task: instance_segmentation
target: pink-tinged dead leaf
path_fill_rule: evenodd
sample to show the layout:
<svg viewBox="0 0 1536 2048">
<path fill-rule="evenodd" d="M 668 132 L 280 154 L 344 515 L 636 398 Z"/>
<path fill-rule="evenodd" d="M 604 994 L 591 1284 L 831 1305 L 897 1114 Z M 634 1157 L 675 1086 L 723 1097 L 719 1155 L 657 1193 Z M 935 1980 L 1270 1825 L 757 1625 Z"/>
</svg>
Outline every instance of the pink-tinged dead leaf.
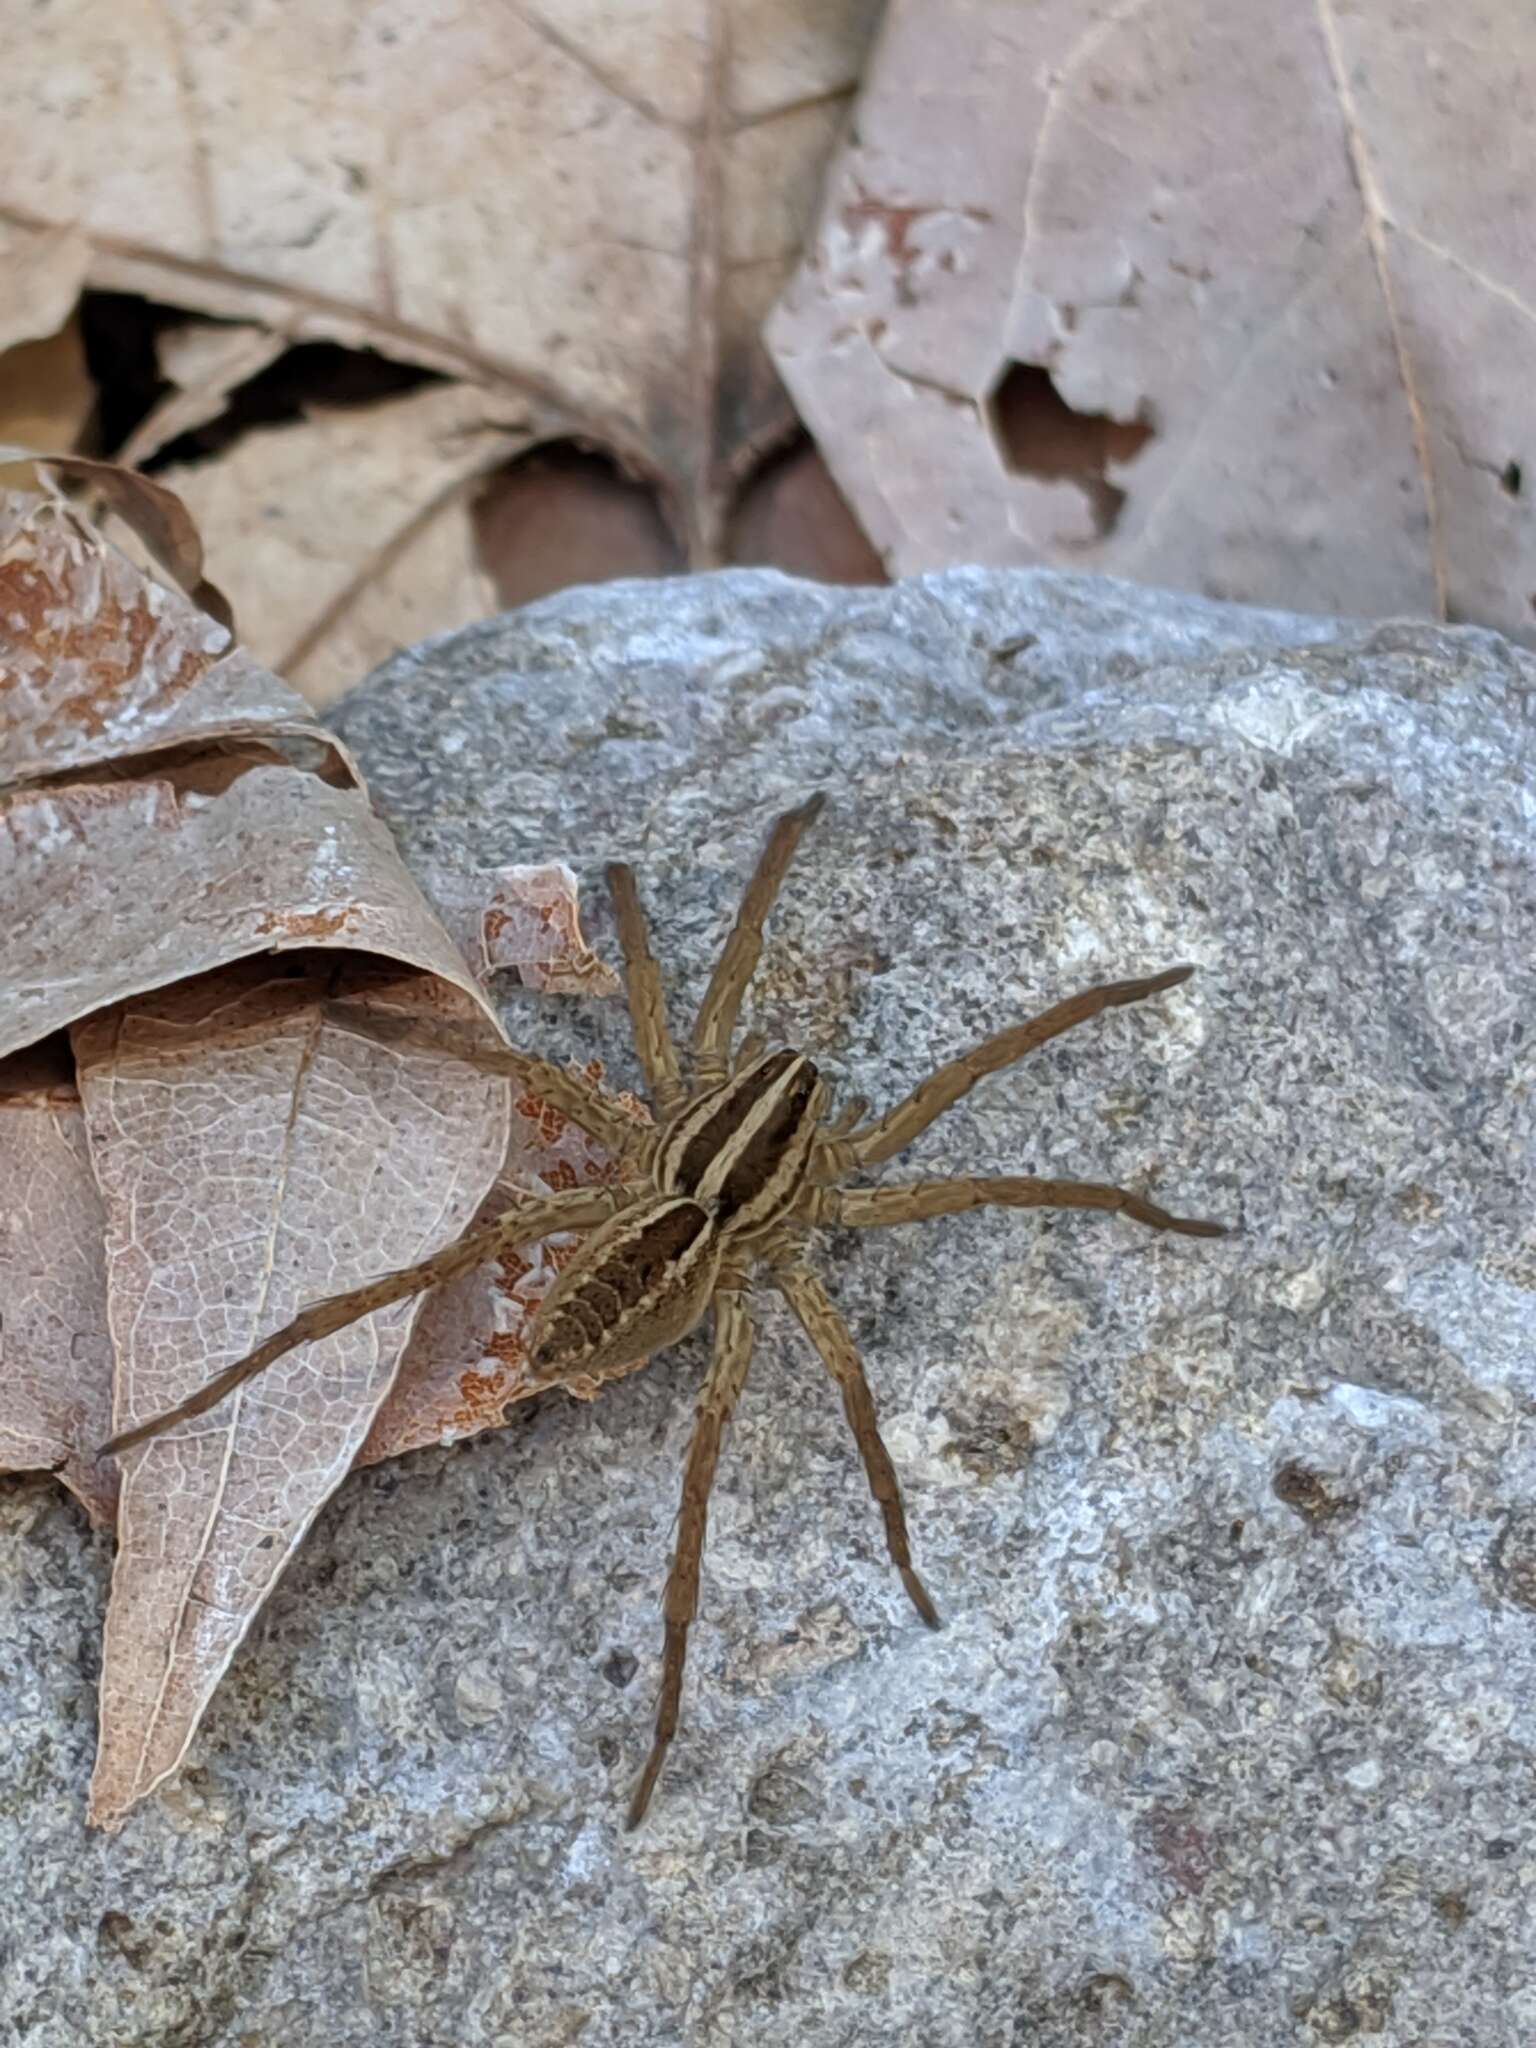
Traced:
<svg viewBox="0 0 1536 2048">
<path fill-rule="evenodd" d="M 1262 603 L 1370 616 L 1405 611 L 1481 621 L 1529 639 L 1536 628 L 1536 528 L 1525 504 L 1536 459 L 1536 316 L 1530 291 L 1531 104 L 1536 94 L 1536 11 L 1506 6 L 1478 38 L 1446 7 L 1233 4 L 991 0 L 958 11 L 944 0 L 892 0 L 848 139 L 830 175 L 816 241 L 767 328 L 774 359 L 862 525 L 896 575 L 961 561 L 1059 564 Z"/>
<path fill-rule="evenodd" d="M 422 877 L 426 892 L 472 970 L 484 981 L 500 971 L 516 970 L 523 985 L 550 994 L 616 996 L 622 985 L 618 975 L 594 954 L 581 930 L 576 876 L 566 864 L 558 862 L 470 871 L 428 868 Z"/>
<path fill-rule="evenodd" d="M 684 566 L 683 549 L 660 512 L 653 489 L 588 446 L 561 442 L 539 446 L 495 475 L 474 498 L 473 515 L 478 557 L 494 587 L 498 608 L 512 609 L 571 585 L 617 578 L 673 574 Z"/>
<path fill-rule="evenodd" d="M 527 1336 L 534 1310 L 581 1240 L 563 1233 L 536 1246 L 524 1246 L 434 1292 L 428 1298 L 408 1344 L 394 1388 L 379 1413 L 357 1462 L 364 1465 L 428 1444 L 452 1442 L 504 1423 L 508 1409 L 538 1390 L 530 1381 Z M 535 1095 L 514 1093 L 509 1143 L 501 1175 L 481 1210 L 487 1222 L 519 1194 L 607 1184 L 619 1178 L 616 1162 L 593 1139 Z M 610 1098 L 639 1124 L 649 1115 L 634 1096 Z M 583 1399 L 594 1396 L 600 1383 L 584 1378 L 565 1388 Z M 584 1071 L 594 1085 L 601 1083 L 601 1065 L 594 1061 Z"/>
<path fill-rule="evenodd" d="M 115 1516 L 119 1478 L 114 1465 L 93 1455 L 110 1430 L 112 1371 L 103 1247 L 104 1214 L 88 1154 L 84 1115 L 68 1058 L 43 1047 L 0 1064 L 0 1471 L 54 1470 L 97 1522 L 110 1526 Z"/>
<path fill-rule="evenodd" d="M 156 750 L 256 737 L 308 740 L 346 761 L 301 697 L 229 643 L 229 634 L 175 590 L 154 583 L 69 509 L 20 492 L 0 494 L 0 788 L 29 779 L 95 769 Z"/>
<path fill-rule="evenodd" d="M 802 437 L 769 462 L 754 476 L 734 511 L 728 549 L 732 563 L 766 565 L 823 582 L 878 585 L 888 581 L 880 557 L 863 534 L 817 448 Z"/>
<path fill-rule="evenodd" d="M 442 983 L 360 962 L 247 963 L 89 1018 L 73 1034 L 95 1172 L 105 1206 L 109 1319 L 119 1367 L 113 1427 L 121 1429 L 175 1404 L 311 1300 L 427 1255 L 461 1234 L 505 1157 L 507 1085 L 409 1044 L 350 1032 L 336 1012 L 351 1003 L 474 1026 L 473 1006 Z M 206 1704 L 243 1635 L 319 1508 L 352 1464 L 390 1387 L 419 1304 L 411 1300 L 287 1357 L 208 1414 L 124 1456 L 117 1561 L 105 1631 L 100 1742 L 90 1817 L 111 1828 L 180 1762 Z"/>
</svg>

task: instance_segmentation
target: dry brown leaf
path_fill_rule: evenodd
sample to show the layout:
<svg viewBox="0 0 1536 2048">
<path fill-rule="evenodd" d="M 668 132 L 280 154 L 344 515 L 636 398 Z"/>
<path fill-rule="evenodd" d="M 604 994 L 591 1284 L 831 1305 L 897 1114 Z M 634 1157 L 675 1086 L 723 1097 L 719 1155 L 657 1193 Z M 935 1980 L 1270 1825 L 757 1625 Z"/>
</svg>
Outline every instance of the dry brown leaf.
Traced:
<svg viewBox="0 0 1536 2048">
<path fill-rule="evenodd" d="M 473 511 L 478 556 L 492 582 L 500 609 L 512 609 L 574 584 L 624 577 L 650 577 L 677 573 L 683 565 L 682 549 L 662 518 L 651 491 L 594 452 L 566 443 L 539 447 L 489 480 L 476 497 Z"/>
<path fill-rule="evenodd" d="M 250 955 L 325 947 L 380 953 L 467 986 L 470 980 L 360 790 L 336 788 L 286 763 L 237 754 L 148 771 L 139 779 L 20 790 L 0 807 L 0 896 L 18 915 L 7 950 L 7 980 L 0 988 L 0 1051 L 26 1046 L 87 1012 Z"/>
<path fill-rule="evenodd" d="M 318 725 L 303 699 L 229 643 L 229 632 L 175 593 L 153 585 L 68 508 L 19 493 L 0 493 L 0 788 L 46 777 L 99 772 L 123 757 L 245 740 L 291 740 L 321 746 L 351 772 L 340 745 Z"/>
<path fill-rule="evenodd" d="M 1421 0 L 1368 4 L 1101 0 L 986 1 L 958 11 L 943 0 L 894 0 L 811 251 L 768 328 L 775 359 L 854 510 L 896 574 L 960 560 L 1065 563 L 1234 598 L 1361 615 L 1408 610 L 1482 621 L 1529 638 L 1536 618 L 1536 530 L 1526 502 L 1536 476 L 1536 300 L 1530 288 L 1536 13 L 1522 0 L 1495 0 L 1477 18 Z M 1075 476 L 1047 446 L 1069 406 L 1088 446 Z M 1012 366 L 1025 399 L 1020 430 L 989 405 Z M 1118 450 L 1105 444 L 1105 421 L 1144 428 Z"/>
<path fill-rule="evenodd" d="M 103 1249 L 104 1213 L 89 1158 L 83 1110 L 69 1059 L 50 1044 L 0 1063 L 0 1472 L 53 1469 L 100 1524 L 115 1518 L 118 1483 L 116 1465 L 93 1455 L 110 1432 L 112 1373 Z"/>
<path fill-rule="evenodd" d="M 786 573 L 828 582 L 877 585 L 888 580 L 880 558 L 863 533 L 815 446 L 802 440 L 766 466 L 756 475 L 734 512 L 729 553 L 733 563 L 775 566 Z"/>
<path fill-rule="evenodd" d="M 113 1426 L 119 1430 L 177 1403 L 312 1298 L 430 1254 L 465 1229 L 505 1154 L 506 1085 L 426 1052 L 348 1032 L 332 1018 L 337 1002 L 472 1020 L 474 1006 L 439 980 L 318 960 L 281 968 L 255 961 L 163 991 L 78 1024 L 73 1035 L 94 1168 L 105 1205 L 109 1313 L 119 1368 Z M 92 1819 L 111 1827 L 178 1763 L 230 1657 L 314 1516 L 350 1466 L 394 1377 L 418 1302 L 401 1302 L 284 1360 L 205 1417 L 125 1457 L 101 1687 L 101 1739 L 91 1798 Z"/>
<path fill-rule="evenodd" d="M 0 78 L 0 114 L 10 141 L 4 208 L 20 231 L 68 220 L 89 239 L 88 282 L 302 339 L 371 348 L 481 388 L 491 417 L 528 417 L 532 434 L 581 437 L 655 484 L 688 561 L 719 558 L 730 499 L 761 451 L 790 432 L 794 419 L 760 346 L 757 332 L 814 211 L 821 171 L 878 10 L 878 0 L 520 0 L 516 6 L 380 11 L 368 0 L 326 0 L 304 12 L 303 63 L 264 15 L 222 0 L 192 17 L 112 0 L 83 0 L 62 14 L 46 10 L 11 42 Z M 391 534 L 359 525 L 357 557 L 333 597 L 386 572 L 435 499 L 429 485 Z M 404 630 L 413 635 L 444 564 L 433 563 Z M 63 99 L 50 85 L 64 71 L 75 85 Z M 237 573 L 217 546 L 217 573 Z"/>
<path fill-rule="evenodd" d="M 301 421 L 248 431 L 217 458 L 166 469 L 165 478 L 187 501 L 247 625 L 252 653 L 294 683 L 317 706 L 328 704 L 398 648 L 494 611 L 492 586 L 477 561 L 470 491 L 485 473 L 529 445 L 545 418 L 538 408 L 493 400 L 482 390 L 452 385 L 429 387 L 380 404 L 314 412 Z"/>
<path fill-rule="evenodd" d="M 100 1522 L 116 1519 L 117 1467 L 93 1455 L 112 1428 L 112 1350 L 108 1327 L 103 1212 L 88 1153 L 73 1061 L 51 1055 L 48 1046 L 0 1063 L 0 1472 L 55 1469 Z M 426 1297 L 395 1382 L 357 1458 L 363 1464 L 500 1425 L 509 1406 L 535 1392 L 527 1373 L 526 1327 L 533 1308 L 578 1240 L 564 1237 L 505 1256 Z M 552 992 L 607 993 L 617 979 L 594 957 L 582 934 L 569 869 L 554 863 L 546 868 L 488 871 L 479 896 L 429 873 L 429 893 L 454 896 L 485 977 L 515 966 L 525 984 Z M 607 1182 L 616 1168 L 602 1147 L 535 1094 L 514 1092 L 507 1151 L 480 1217 L 488 1221 L 518 1193 Z M 406 1051 L 442 1051 L 419 1004 L 410 1015 Z M 615 1102 L 639 1123 L 648 1119 L 639 1099 L 625 1093 Z M 518 899 L 523 874 L 533 878 L 526 902 Z M 557 913 L 547 924 L 542 910 L 552 895 Z M 591 1062 L 586 1075 L 600 1084 L 601 1067 Z M 485 948 L 498 943 L 504 957 L 491 960 Z M 597 1385 L 582 1383 L 572 1391 L 590 1395 Z"/>
<path fill-rule="evenodd" d="M 9 918 L 5 981 L 0 984 L 0 1055 L 32 1044 L 91 1011 L 249 955 L 322 945 L 376 953 L 426 969 L 478 996 L 479 992 L 360 790 L 285 757 L 273 740 L 327 740 L 295 696 L 239 652 L 216 659 L 228 635 L 171 591 L 150 584 L 63 508 L 12 503 L 12 531 L 0 540 L 0 785 L 16 785 L 0 807 L 0 894 Z M 114 779 L 99 772 L 126 755 L 143 766 L 139 780 Z M 99 771 L 73 784 L 56 780 L 62 769 Z M 149 751 L 181 746 L 158 768 Z M 27 788 L 27 777 L 56 778 Z"/>
</svg>

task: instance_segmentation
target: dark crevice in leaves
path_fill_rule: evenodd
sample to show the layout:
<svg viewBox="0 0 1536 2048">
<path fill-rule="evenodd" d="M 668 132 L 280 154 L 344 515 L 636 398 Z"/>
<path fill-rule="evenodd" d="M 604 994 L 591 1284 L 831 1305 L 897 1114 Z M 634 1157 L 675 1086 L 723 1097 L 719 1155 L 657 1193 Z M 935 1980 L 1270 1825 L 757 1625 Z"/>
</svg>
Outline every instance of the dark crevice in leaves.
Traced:
<svg viewBox="0 0 1536 2048">
<path fill-rule="evenodd" d="M 434 372 L 391 359 L 375 351 L 348 349 L 330 342 L 298 343 L 233 391 L 219 416 L 161 446 L 143 466 L 147 472 L 214 458 L 252 430 L 301 420 L 313 409 L 371 405 L 444 379 Z M 87 292 L 81 302 L 82 337 L 87 367 L 100 393 L 91 435 L 94 452 L 114 457 L 148 415 L 175 388 L 160 373 L 156 344 L 168 329 L 195 324 L 213 327 L 227 324 L 128 294 Z"/>
</svg>

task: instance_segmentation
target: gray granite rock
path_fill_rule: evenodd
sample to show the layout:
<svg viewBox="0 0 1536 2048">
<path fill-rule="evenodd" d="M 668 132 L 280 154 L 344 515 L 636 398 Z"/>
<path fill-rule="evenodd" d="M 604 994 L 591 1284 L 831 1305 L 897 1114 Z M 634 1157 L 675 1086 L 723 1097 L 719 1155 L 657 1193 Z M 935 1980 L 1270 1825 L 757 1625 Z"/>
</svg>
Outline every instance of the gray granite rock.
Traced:
<svg viewBox="0 0 1536 2048">
<path fill-rule="evenodd" d="M 413 856 L 473 864 L 564 854 L 589 888 L 589 929 L 611 949 L 601 863 L 634 855 L 683 1016 L 772 812 L 815 786 L 832 794 L 775 921 L 749 1022 L 810 1048 L 839 1087 L 888 1100 L 965 1043 L 1087 981 L 1195 960 L 1191 984 L 1069 1036 L 979 1090 L 916 1148 L 921 1165 L 1117 1178 L 1244 1227 L 1226 1243 L 1162 1240 L 1115 1219 L 987 1213 L 823 1243 L 818 1254 L 869 1361 L 926 1571 L 949 1625 L 929 1636 L 894 1583 L 832 1392 L 780 1308 L 765 1304 L 759 1353 L 717 1492 L 682 1735 L 646 1829 L 624 1837 L 620 1805 L 647 1743 L 659 1644 L 658 1600 L 702 1339 L 585 1408 L 548 1396 L 499 1434 L 352 1477 L 322 1517 L 226 1682 L 182 1780 L 110 1841 L 82 1832 L 107 1547 L 44 1479 L 0 1487 L 0 1843 L 6 2044 L 305 2045 L 924 2044 L 924 2048 L 1210 2048 L 1295 2041 L 1503 2048 L 1536 2037 L 1536 1435 L 1532 1012 L 1536 1005 L 1536 662 L 1486 633 L 1292 619 L 1050 574 L 956 572 L 890 591 L 831 591 L 756 573 L 574 592 L 400 656 L 349 700 L 339 720 Z M 619 1013 L 518 995 L 507 1011 L 519 1041 L 633 1072 Z"/>
</svg>

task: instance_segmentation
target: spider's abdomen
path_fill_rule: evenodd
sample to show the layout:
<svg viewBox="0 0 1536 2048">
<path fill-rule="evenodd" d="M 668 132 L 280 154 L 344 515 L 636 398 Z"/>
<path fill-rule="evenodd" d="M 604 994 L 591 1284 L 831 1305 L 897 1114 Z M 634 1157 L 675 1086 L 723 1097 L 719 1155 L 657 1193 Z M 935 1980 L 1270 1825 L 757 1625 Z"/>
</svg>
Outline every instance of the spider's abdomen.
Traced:
<svg viewBox="0 0 1536 2048">
<path fill-rule="evenodd" d="M 576 1372 L 601 1374 L 633 1363 L 679 1340 L 702 1319 L 718 1276 L 722 1245 L 715 1221 L 699 1203 L 685 1198 L 658 1196 L 635 1203 L 593 1231 L 539 1306 L 530 1336 L 530 1354 L 537 1379 L 554 1381 Z"/>
<path fill-rule="evenodd" d="M 823 1093 L 815 1067 L 804 1055 L 787 1049 L 768 1053 L 685 1109 L 660 1142 L 653 1168 L 659 1188 L 692 1198 L 712 1209 L 723 1231 L 747 1236 L 772 1224 L 786 1213 L 802 1187 L 821 1114 Z"/>
</svg>

